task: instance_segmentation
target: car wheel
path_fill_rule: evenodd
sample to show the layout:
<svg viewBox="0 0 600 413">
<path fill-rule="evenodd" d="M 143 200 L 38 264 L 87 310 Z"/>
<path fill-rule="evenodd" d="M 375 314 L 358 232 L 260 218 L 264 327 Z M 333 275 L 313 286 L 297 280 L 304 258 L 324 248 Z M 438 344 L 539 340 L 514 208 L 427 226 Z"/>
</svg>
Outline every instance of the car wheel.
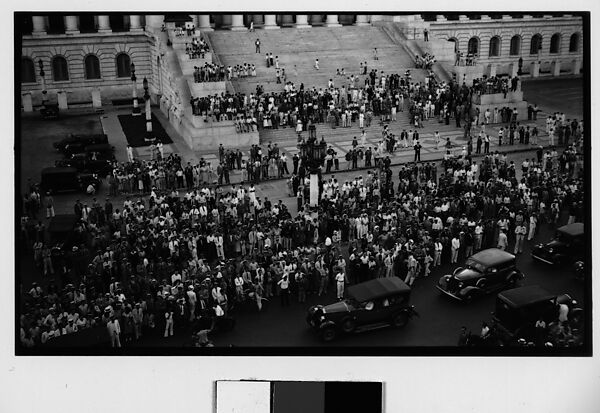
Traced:
<svg viewBox="0 0 600 413">
<path fill-rule="evenodd" d="M 346 333 L 350 333 L 355 330 L 356 325 L 355 321 L 353 319 L 349 318 L 348 318 L 344 320 L 342 324 L 342 330 Z"/>
<path fill-rule="evenodd" d="M 335 338 L 337 334 L 335 328 L 331 327 L 325 327 L 321 332 L 321 336 L 323 340 L 323 341 L 328 342 L 333 341 Z"/>
<path fill-rule="evenodd" d="M 409 317 L 408 316 L 405 312 L 398 313 L 400 314 L 395 315 L 392 321 L 392 323 L 394 327 L 399 328 L 404 327 L 408 322 Z"/>
</svg>

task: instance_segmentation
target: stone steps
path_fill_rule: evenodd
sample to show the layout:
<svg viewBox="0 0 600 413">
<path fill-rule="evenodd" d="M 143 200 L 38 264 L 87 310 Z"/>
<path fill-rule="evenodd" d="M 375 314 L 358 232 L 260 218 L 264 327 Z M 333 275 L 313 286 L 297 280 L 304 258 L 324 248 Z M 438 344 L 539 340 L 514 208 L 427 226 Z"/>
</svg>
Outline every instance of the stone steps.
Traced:
<svg viewBox="0 0 600 413">
<path fill-rule="evenodd" d="M 402 47 L 395 44 L 379 27 L 355 27 L 333 28 L 320 27 L 309 30 L 291 29 L 250 33 L 244 32 L 231 32 L 219 31 L 208 34 L 214 52 L 224 66 L 233 66 L 247 63 L 256 65 L 257 76 L 234 80 L 236 91 L 244 93 L 255 92 L 257 83 L 263 85 L 267 92 L 283 90 L 284 85 L 276 83 L 275 68 L 265 66 L 265 53 L 272 52 L 274 56 L 279 56 L 279 67 L 285 69 L 287 80 L 298 84 L 302 83 L 307 87 L 326 87 L 328 79 L 333 78 L 337 86 L 341 86 L 342 78 L 335 76 L 336 69 L 344 68 L 347 75 L 353 74 L 359 75 L 360 63 L 368 61 L 368 68 L 391 73 L 403 73 L 407 69 L 411 69 L 415 81 L 422 81 L 427 71 L 414 68 L 413 60 Z M 254 42 L 258 36 L 261 40 L 261 53 L 255 53 Z M 373 46 L 378 48 L 378 60 L 373 60 Z M 320 69 L 316 70 L 313 64 L 318 57 Z M 364 79 L 361 75 L 359 84 L 364 84 Z"/>
</svg>

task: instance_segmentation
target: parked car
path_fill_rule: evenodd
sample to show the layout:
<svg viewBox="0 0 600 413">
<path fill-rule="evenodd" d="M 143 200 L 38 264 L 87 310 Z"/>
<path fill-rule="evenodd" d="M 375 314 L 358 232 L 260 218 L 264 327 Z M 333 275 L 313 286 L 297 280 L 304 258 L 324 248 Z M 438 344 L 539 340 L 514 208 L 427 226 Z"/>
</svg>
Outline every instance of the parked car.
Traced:
<svg viewBox="0 0 600 413">
<path fill-rule="evenodd" d="M 81 191 L 85 192 L 88 186 L 92 184 L 97 191 L 100 186 L 100 182 L 96 174 L 86 173 L 79 173 L 76 168 L 68 167 L 49 167 L 51 168 L 46 168 L 41 171 L 41 189 L 45 192 L 51 191 L 53 193 L 68 191 Z"/>
<path fill-rule="evenodd" d="M 542 318 L 547 326 L 557 321 L 559 313 L 559 304 L 566 304 L 569 308 L 568 317 L 573 326 L 581 326 L 583 319 L 583 310 L 573 298 L 567 294 L 556 295 L 539 286 L 533 285 L 503 291 L 497 295 L 495 310 L 492 314 L 496 332 L 503 342 L 507 344 L 515 344 L 520 338 L 532 342 L 535 338 L 535 322 Z"/>
<path fill-rule="evenodd" d="M 79 135 L 70 134 L 70 135 L 66 137 L 59 141 L 53 143 L 53 147 L 58 151 L 63 152 L 68 148 L 69 153 L 75 153 L 83 150 L 86 146 L 94 144 L 108 144 L 108 139 L 107 135 L 103 134 Z"/>
<path fill-rule="evenodd" d="M 376 279 L 352 286 L 347 289 L 347 298 L 342 301 L 325 306 L 319 305 L 311 307 L 308 312 L 307 321 L 313 329 L 317 331 L 324 341 L 331 341 L 337 337 L 339 333 L 351 333 L 375 329 L 391 325 L 399 328 L 405 326 L 411 318 L 417 314 L 413 306 L 409 304 L 411 289 L 403 281 L 396 277 Z"/>
<path fill-rule="evenodd" d="M 90 158 L 89 154 L 85 153 L 71 155 L 71 158 L 56 161 L 54 166 L 61 167 L 72 167 L 77 169 L 78 171 L 98 174 L 99 176 L 104 177 L 112 171 L 113 165 L 111 160 L 103 159 L 94 160 Z"/>
<path fill-rule="evenodd" d="M 466 260 L 464 267 L 460 267 L 455 269 L 452 275 L 445 275 L 439 279 L 437 287 L 441 292 L 456 299 L 463 301 L 470 301 L 480 295 L 486 294 L 515 286 L 519 280 L 523 279 L 524 275 L 516 266 L 516 257 L 508 252 L 495 248 L 490 248 L 479 252 L 473 255 Z"/>
<path fill-rule="evenodd" d="M 555 236 L 552 240 L 545 244 L 539 244 L 534 247 L 531 254 L 534 259 L 551 264 L 561 265 L 583 259 L 585 254 L 584 223 L 575 223 L 563 226 L 557 229 Z"/>
</svg>

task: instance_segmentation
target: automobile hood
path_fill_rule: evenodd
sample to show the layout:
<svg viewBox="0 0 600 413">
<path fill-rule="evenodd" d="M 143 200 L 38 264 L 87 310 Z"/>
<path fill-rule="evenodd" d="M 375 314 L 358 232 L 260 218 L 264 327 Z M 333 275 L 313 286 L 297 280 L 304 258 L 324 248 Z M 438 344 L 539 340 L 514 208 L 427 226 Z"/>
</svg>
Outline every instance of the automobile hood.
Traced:
<svg viewBox="0 0 600 413">
<path fill-rule="evenodd" d="M 477 271 L 470 269 L 464 269 L 455 275 L 454 278 L 459 281 L 463 281 L 470 280 L 472 279 L 481 277 L 481 273 Z"/>
<path fill-rule="evenodd" d="M 325 310 L 325 314 L 329 313 L 333 313 L 346 312 L 353 310 L 353 306 L 345 301 L 341 301 L 341 302 L 334 303 L 323 307 L 324 312 Z"/>
</svg>

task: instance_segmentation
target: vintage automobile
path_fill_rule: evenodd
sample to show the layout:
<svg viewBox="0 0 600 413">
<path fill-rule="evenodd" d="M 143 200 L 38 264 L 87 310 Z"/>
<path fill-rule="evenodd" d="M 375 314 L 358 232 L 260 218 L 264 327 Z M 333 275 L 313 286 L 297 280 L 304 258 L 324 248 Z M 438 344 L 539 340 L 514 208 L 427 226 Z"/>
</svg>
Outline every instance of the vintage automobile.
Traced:
<svg viewBox="0 0 600 413">
<path fill-rule="evenodd" d="M 573 327 L 581 327 L 583 320 L 583 310 L 571 296 L 567 294 L 556 295 L 539 286 L 533 285 L 508 290 L 501 292 L 497 295 L 495 310 L 492 318 L 496 333 L 503 343 L 510 345 L 515 344 L 520 338 L 529 341 L 535 340 L 535 322 L 541 318 L 548 326 L 558 320 L 559 304 L 566 304 L 569 308 L 568 318 Z"/>
<path fill-rule="evenodd" d="M 476 253 L 467 259 L 464 267 L 455 268 L 453 274 L 441 276 L 436 287 L 443 293 L 456 299 L 468 302 L 478 296 L 505 289 L 509 287 L 514 287 L 518 281 L 524 278 L 524 274 L 516 268 L 516 259 L 514 255 L 502 250 L 495 248 L 490 248 Z"/>
<path fill-rule="evenodd" d="M 54 166 L 61 167 L 72 167 L 81 172 L 85 172 L 98 174 L 102 177 L 104 177 L 111 172 L 113 168 L 112 161 L 107 159 L 91 159 L 89 153 L 79 153 L 71 156 L 70 158 L 56 161 Z"/>
<path fill-rule="evenodd" d="M 379 278 L 351 286 L 347 290 L 347 298 L 339 302 L 325 306 L 319 305 L 311 307 L 308 312 L 307 319 L 308 324 L 317 331 L 322 339 L 327 342 L 334 340 L 341 333 L 350 333 L 371 330 L 391 325 L 399 328 L 405 326 L 413 316 L 418 315 L 413 306 L 409 304 L 411 288 L 396 276 L 388 278 Z"/>
<path fill-rule="evenodd" d="M 59 141 L 53 143 L 53 147 L 58 151 L 63 152 L 68 149 L 69 153 L 74 153 L 82 151 L 86 146 L 96 144 L 108 144 L 108 139 L 107 135 L 103 134 L 79 135 L 70 134 L 70 135 L 66 137 Z"/>
<path fill-rule="evenodd" d="M 68 167 L 49 167 L 51 168 L 46 168 L 41 171 L 41 189 L 45 192 L 51 191 L 53 193 L 68 191 L 81 191 L 85 192 L 88 186 L 92 184 L 97 191 L 100 186 L 100 182 L 95 174 L 85 173 L 79 173 L 76 168 Z"/>
<path fill-rule="evenodd" d="M 584 258 L 585 252 L 584 223 L 573 223 L 561 227 L 556 230 L 555 237 L 549 242 L 545 244 L 539 244 L 534 247 L 531 254 L 534 259 L 550 264 L 554 264 L 559 265 L 571 263 Z"/>
<path fill-rule="evenodd" d="M 114 146 L 107 144 L 93 144 L 86 146 L 82 149 L 73 150 L 69 149 L 64 152 L 67 157 L 71 157 L 74 155 L 85 156 L 93 160 L 115 160 L 114 151 Z"/>
</svg>

